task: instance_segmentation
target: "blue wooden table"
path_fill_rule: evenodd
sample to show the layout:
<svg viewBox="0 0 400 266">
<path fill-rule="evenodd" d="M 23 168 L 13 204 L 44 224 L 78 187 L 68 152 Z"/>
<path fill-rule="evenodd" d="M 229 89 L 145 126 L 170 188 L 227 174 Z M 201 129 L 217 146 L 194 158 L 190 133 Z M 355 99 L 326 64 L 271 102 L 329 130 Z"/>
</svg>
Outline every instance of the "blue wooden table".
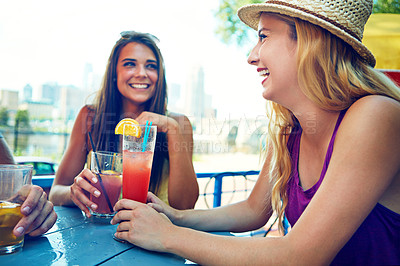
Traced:
<svg viewBox="0 0 400 266">
<path fill-rule="evenodd" d="M 113 239 L 112 236 L 116 230 L 117 225 L 111 225 L 108 221 L 91 218 L 89 219 L 84 217 L 78 208 L 56 206 L 55 210 L 58 216 L 58 220 L 51 230 L 42 236 L 35 238 L 26 237 L 24 246 L 22 251 L 13 254 L 5 255 L 0 255 L 0 265 L 101 265 L 180 265 L 191 262 L 173 254 L 153 252 L 148 251 L 128 243 L 121 243 Z M 229 235 L 229 233 L 220 232 L 215 234 Z"/>
</svg>

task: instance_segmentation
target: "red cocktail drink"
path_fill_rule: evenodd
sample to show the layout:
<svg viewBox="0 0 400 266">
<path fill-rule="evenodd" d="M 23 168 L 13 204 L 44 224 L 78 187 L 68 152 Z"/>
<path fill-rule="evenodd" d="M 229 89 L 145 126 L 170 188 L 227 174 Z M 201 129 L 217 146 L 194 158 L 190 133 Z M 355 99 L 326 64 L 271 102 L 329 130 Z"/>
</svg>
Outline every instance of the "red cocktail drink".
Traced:
<svg viewBox="0 0 400 266">
<path fill-rule="evenodd" d="M 157 132 L 157 127 L 149 125 L 139 125 L 129 126 L 125 125 L 123 133 L 123 194 L 123 198 L 129 199 L 141 202 L 146 203 L 149 186 L 152 164 Z"/>
<path fill-rule="evenodd" d="M 110 214 L 114 213 L 113 209 L 110 210 L 108 205 L 107 200 L 105 195 L 107 194 L 110 201 L 112 208 L 115 205 L 119 198 L 121 193 L 122 183 L 122 178 L 121 174 L 111 171 L 107 171 L 104 173 L 100 174 L 101 180 L 102 178 L 103 185 L 106 191 L 106 193 L 103 191 L 102 187 L 99 179 L 97 183 L 91 184 L 99 190 L 101 194 L 98 198 L 90 194 L 90 200 L 98 206 L 95 212 L 98 214 Z"/>
<path fill-rule="evenodd" d="M 149 151 L 141 152 L 131 152 L 127 150 L 123 150 L 123 198 L 131 199 L 139 202 L 146 203 L 147 195 L 150 179 L 153 156 L 153 152 Z"/>
<path fill-rule="evenodd" d="M 102 151 L 98 152 L 92 152 L 91 163 L 91 171 L 97 176 L 97 183 L 90 183 L 101 193 L 99 197 L 96 197 L 90 193 L 90 200 L 98 206 L 95 210 L 90 209 L 91 214 L 96 217 L 105 218 L 113 217 L 115 213 L 113 209 L 121 194 L 122 182 L 122 154 Z"/>
</svg>

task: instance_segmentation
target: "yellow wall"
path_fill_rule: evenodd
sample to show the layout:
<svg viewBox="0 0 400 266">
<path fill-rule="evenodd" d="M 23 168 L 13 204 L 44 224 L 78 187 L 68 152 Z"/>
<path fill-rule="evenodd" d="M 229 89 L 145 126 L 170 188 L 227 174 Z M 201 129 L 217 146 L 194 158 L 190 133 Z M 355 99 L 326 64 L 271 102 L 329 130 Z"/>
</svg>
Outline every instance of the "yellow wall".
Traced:
<svg viewBox="0 0 400 266">
<path fill-rule="evenodd" d="M 400 14 L 372 14 L 365 27 L 363 42 L 371 51 L 376 58 L 377 63 L 375 68 L 380 69 L 400 69 Z"/>
</svg>

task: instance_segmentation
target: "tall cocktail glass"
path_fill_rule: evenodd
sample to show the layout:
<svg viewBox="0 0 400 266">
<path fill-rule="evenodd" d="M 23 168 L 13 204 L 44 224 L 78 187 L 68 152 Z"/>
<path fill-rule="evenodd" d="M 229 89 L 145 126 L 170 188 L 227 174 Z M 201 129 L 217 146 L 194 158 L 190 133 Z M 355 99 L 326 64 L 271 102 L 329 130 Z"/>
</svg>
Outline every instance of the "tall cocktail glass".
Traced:
<svg viewBox="0 0 400 266">
<path fill-rule="evenodd" d="M 139 134 L 136 136 L 129 135 L 125 125 L 123 137 L 123 190 L 123 198 L 130 199 L 144 203 L 146 203 L 148 188 L 149 190 L 149 185 L 155 145 L 156 141 L 157 130 L 157 126 L 137 125 L 140 129 L 138 130 Z"/>
<path fill-rule="evenodd" d="M 115 213 L 113 209 L 114 206 L 119 199 L 121 194 L 122 182 L 122 154 L 109 152 L 100 151 L 98 152 L 92 152 L 91 163 L 91 171 L 97 176 L 98 182 L 91 184 L 99 190 L 101 194 L 98 198 L 90 194 L 90 199 L 99 207 L 95 210 L 90 209 L 91 214 L 96 217 L 107 218 L 112 217 Z"/>
<path fill-rule="evenodd" d="M 22 197 L 19 192 L 23 190 L 25 185 L 31 185 L 33 167 L 30 165 L 0 165 L 0 254 L 7 254 L 16 252 L 22 249 L 24 242 L 24 236 L 16 237 L 13 233 L 13 229 L 23 216 L 20 211 L 25 198 Z"/>
</svg>

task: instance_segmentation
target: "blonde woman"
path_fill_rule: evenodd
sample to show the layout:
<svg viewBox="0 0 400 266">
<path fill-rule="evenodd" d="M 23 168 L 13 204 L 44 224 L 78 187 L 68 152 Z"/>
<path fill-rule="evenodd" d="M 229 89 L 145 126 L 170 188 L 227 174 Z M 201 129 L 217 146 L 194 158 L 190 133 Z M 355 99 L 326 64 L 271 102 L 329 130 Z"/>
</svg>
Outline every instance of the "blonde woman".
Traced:
<svg viewBox="0 0 400 266">
<path fill-rule="evenodd" d="M 151 193 L 148 197 L 151 202 L 146 205 L 126 200 L 119 201 L 115 208 L 119 211 L 111 222 L 118 225 L 116 236 L 147 249 L 174 253 L 203 265 L 217 264 L 232 265 L 328 265 L 400 265 L 400 89 L 384 75 L 374 69 L 375 57 L 361 42 L 363 29 L 372 9 L 372 0 L 337 1 L 319 0 L 269 0 L 264 3 L 245 6 L 239 10 L 239 17 L 245 23 L 258 31 L 259 39 L 248 59 L 249 64 L 254 65 L 262 78 L 263 96 L 270 105 L 270 121 L 265 162 L 255 187 L 247 200 L 236 204 L 209 210 L 180 211 L 170 208 Z M 274 210 L 278 212 L 281 223 L 284 213 L 292 227 L 286 236 L 275 238 L 246 238 L 217 236 L 198 231 L 210 231 L 219 230 L 239 232 L 257 229 L 267 222 Z"/>
</svg>

